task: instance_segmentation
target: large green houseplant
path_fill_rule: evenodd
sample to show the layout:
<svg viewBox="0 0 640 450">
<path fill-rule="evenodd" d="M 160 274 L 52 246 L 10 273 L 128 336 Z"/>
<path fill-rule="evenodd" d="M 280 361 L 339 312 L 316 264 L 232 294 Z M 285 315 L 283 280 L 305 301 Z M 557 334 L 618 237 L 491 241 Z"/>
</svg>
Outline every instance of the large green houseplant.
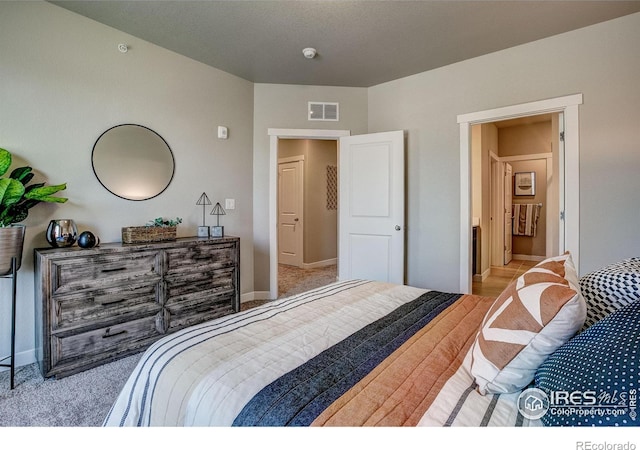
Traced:
<svg viewBox="0 0 640 450">
<path fill-rule="evenodd" d="M 17 224 L 27 218 L 30 209 L 41 202 L 62 203 L 66 202 L 67 198 L 54 196 L 57 192 L 66 189 L 66 183 L 48 186 L 43 183 L 29 184 L 33 178 L 32 168 L 28 166 L 20 167 L 13 170 L 8 177 L 4 177 L 12 163 L 12 154 L 5 149 L 0 148 L 0 275 L 5 275 L 11 272 L 11 258 L 15 256 L 17 260 L 17 268 L 19 268 L 22 257 L 22 250 L 24 239 L 24 226 Z"/>
</svg>

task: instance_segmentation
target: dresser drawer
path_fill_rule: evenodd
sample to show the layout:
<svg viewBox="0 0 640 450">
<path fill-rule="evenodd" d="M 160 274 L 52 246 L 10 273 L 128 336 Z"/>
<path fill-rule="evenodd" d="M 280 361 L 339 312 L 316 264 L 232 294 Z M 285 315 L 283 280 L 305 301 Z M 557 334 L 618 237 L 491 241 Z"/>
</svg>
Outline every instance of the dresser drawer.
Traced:
<svg viewBox="0 0 640 450">
<path fill-rule="evenodd" d="M 167 333 L 173 332 L 185 327 L 204 322 L 226 315 L 236 312 L 234 305 L 235 294 L 231 291 L 221 291 L 217 292 L 212 292 L 201 295 L 195 294 L 175 299 L 166 306 L 162 317 L 158 323 L 158 327 Z"/>
<path fill-rule="evenodd" d="M 194 293 L 204 293 L 208 294 L 213 292 L 233 290 L 235 287 L 236 268 L 232 266 L 214 270 L 185 273 L 180 276 L 168 276 L 165 278 L 166 284 L 166 295 L 168 303 L 174 301 L 175 298 L 182 297 Z"/>
<path fill-rule="evenodd" d="M 157 316 L 150 316 L 124 323 L 75 334 L 65 333 L 51 334 L 51 365 L 54 369 L 45 376 L 52 376 L 61 373 L 67 375 L 105 362 L 146 347 L 163 335 L 156 327 Z"/>
<path fill-rule="evenodd" d="M 231 242 L 218 245 L 193 245 L 186 247 L 170 249 L 166 251 L 167 270 L 166 275 L 168 276 L 175 275 L 182 276 L 186 273 L 209 272 L 216 269 L 233 266 L 237 264 L 238 254 L 238 246 Z"/>
<path fill-rule="evenodd" d="M 51 282 L 51 294 L 61 294 L 79 290 L 99 288 L 108 285 L 145 281 L 150 282 L 160 279 L 162 262 L 161 254 L 155 250 L 146 252 L 133 252 L 125 255 L 119 254 L 89 255 L 85 257 L 79 256 L 67 259 L 55 260 L 51 262 L 52 277 Z"/>
<path fill-rule="evenodd" d="M 60 330 L 92 327 L 96 328 L 116 321 L 120 322 L 154 314 L 161 310 L 160 300 L 161 282 L 151 284 L 115 286 L 89 291 L 83 291 L 62 295 L 56 295 L 52 297 L 54 307 L 50 311 L 51 315 L 50 322 L 51 330 L 55 332 Z"/>
</svg>

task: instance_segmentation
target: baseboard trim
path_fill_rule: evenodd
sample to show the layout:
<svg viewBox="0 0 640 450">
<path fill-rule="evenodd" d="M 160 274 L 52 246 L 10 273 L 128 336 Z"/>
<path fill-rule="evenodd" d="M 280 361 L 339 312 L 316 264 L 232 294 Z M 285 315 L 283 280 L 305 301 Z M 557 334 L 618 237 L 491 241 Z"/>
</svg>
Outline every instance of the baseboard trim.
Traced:
<svg viewBox="0 0 640 450">
<path fill-rule="evenodd" d="M 240 301 L 241 303 L 248 302 L 256 300 L 270 300 L 270 292 L 268 291 L 255 291 L 247 293 L 241 295 Z"/>
<path fill-rule="evenodd" d="M 37 362 L 36 357 L 35 349 L 25 351 L 16 353 L 15 358 L 15 366 L 16 368 L 28 365 Z M 11 369 L 8 367 L 0 367 L 0 372 L 8 371 Z M 3 363 L 10 364 L 10 359 L 6 359 Z"/>
<path fill-rule="evenodd" d="M 337 258 L 334 258 L 326 260 L 310 263 L 303 263 L 302 269 L 309 269 L 325 267 L 338 264 L 337 263 Z"/>
<path fill-rule="evenodd" d="M 539 262 L 544 260 L 547 258 L 544 256 L 531 255 L 513 254 L 512 257 L 513 260 L 519 260 L 532 261 Z"/>
<path fill-rule="evenodd" d="M 491 268 L 490 268 L 486 270 L 481 274 L 474 274 L 473 277 L 473 281 L 476 282 L 482 282 L 484 281 L 490 276 L 491 272 Z"/>
</svg>

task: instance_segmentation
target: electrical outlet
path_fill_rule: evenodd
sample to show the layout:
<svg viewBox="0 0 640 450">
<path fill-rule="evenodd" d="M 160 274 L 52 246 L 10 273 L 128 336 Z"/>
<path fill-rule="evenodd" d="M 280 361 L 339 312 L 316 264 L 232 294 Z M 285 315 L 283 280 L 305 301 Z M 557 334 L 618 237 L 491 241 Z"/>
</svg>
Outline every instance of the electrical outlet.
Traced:
<svg viewBox="0 0 640 450">
<path fill-rule="evenodd" d="M 235 199 L 225 199 L 225 209 L 227 210 L 231 210 L 235 209 Z"/>
</svg>

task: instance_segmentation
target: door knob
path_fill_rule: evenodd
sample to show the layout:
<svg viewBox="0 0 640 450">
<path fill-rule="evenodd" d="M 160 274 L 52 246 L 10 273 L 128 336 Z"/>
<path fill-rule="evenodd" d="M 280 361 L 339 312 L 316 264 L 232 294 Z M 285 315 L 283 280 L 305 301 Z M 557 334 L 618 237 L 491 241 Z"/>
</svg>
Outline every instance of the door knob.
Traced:
<svg viewBox="0 0 640 450">
<path fill-rule="evenodd" d="M 297 218 L 295 218 L 294 221 L 296 221 L 296 222 L 300 220 Z"/>
<path fill-rule="evenodd" d="M 402 228 L 398 225 L 396 225 L 395 228 L 396 231 L 400 231 L 401 229 Z"/>
</svg>

